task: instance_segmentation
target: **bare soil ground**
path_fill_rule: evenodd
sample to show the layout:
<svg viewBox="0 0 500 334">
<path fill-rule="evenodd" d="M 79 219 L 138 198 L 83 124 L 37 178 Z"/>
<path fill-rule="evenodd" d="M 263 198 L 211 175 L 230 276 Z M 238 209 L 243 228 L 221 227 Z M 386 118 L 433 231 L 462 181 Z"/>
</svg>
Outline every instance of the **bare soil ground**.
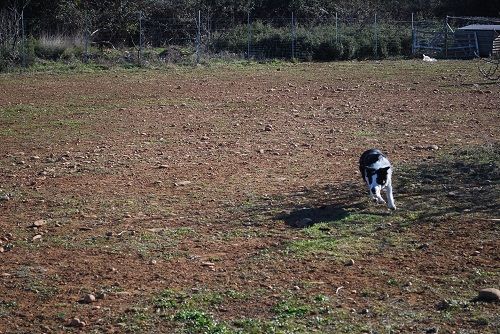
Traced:
<svg viewBox="0 0 500 334">
<path fill-rule="evenodd" d="M 474 62 L 446 61 L 430 64 L 415 61 L 386 61 L 313 64 L 258 64 L 148 70 L 116 70 L 88 73 L 41 73 L 0 76 L 0 333 L 112 332 L 167 333 L 499 333 L 499 303 L 471 302 L 481 288 L 500 288 L 499 251 L 499 190 L 500 86 L 483 82 Z M 357 160 L 362 151 L 374 146 L 386 152 L 395 165 L 395 197 L 398 210 L 393 213 L 370 202 L 357 171 Z M 93 303 L 81 302 L 86 293 L 98 297 Z M 69 324 L 74 317 L 81 319 L 80 328 Z M 306 222 L 306 228 L 293 227 Z"/>
</svg>

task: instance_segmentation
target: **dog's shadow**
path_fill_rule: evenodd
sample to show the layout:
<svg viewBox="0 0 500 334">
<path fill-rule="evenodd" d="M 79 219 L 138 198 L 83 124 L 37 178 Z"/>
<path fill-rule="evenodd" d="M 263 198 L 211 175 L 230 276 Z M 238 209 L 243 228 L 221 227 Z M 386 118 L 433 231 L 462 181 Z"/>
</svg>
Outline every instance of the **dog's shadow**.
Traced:
<svg viewBox="0 0 500 334">
<path fill-rule="evenodd" d="M 361 201 L 350 205 L 322 205 L 318 207 L 308 207 L 302 208 L 283 214 L 277 215 L 276 219 L 284 221 L 286 225 L 295 228 L 306 228 L 321 222 L 326 222 L 339 221 L 351 215 L 354 208 L 358 209 L 364 205 Z"/>
</svg>

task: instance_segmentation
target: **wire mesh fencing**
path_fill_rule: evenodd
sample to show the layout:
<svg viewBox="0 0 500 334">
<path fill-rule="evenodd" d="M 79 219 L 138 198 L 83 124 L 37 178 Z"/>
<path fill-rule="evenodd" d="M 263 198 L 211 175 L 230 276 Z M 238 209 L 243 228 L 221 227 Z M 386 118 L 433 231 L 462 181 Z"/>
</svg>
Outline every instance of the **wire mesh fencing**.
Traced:
<svg viewBox="0 0 500 334">
<path fill-rule="evenodd" d="M 34 21 L 24 19 L 23 13 L 3 13 L 0 17 L 0 58 L 9 55 L 11 61 L 26 66 L 36 58 L 69 61 L 74 60 L 91 61 L 104 64 L 117 63 L 136 66 L 158 63 L 175 63 L 194 64 L 216 59 L 291 59 L 321 61 L 359 59 L 382 59 L 390 57 L 405 57 L 425 52 L 448 56 L 457 55 L 458 50 L 466 57 L 474 56 L 474 48 L 470 48 L 476 41 L 470 33 L 456 34 L 455 29 L 466 21 L 455 18 L 429 21 L 413 19 L 413 15 L 404 21 L 396 21 L 386 17 L 375 15 L 371 18 L 363 20 L 336 15 L 324 15 L 317 17 L 297 17 L 292 13 L 286 16 L 262 19 L 249 12 L 245 16 L 220 19 L 213 13 L 200 11 L 181 17 L 151 17 L 141 11 L 123 18 L 113 24 L 84 12 L 74 20 L 72 27 L 41 27 Z"/>
</svg>

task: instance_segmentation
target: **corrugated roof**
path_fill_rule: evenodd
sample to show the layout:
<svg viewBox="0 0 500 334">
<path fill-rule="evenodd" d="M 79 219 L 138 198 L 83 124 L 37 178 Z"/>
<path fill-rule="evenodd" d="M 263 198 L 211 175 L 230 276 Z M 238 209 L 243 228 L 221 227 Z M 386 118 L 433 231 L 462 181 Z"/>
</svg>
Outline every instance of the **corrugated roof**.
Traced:
<svg viewBox="0 0 500 334">
<path fill-rule="evenodd" d="M 487 25 L 477 24 L 474 24 L 466 26 L 459 28 L 457 29 L 459 30 L 489 30 L 500 31 L 500 25 Z"/>
</svg>

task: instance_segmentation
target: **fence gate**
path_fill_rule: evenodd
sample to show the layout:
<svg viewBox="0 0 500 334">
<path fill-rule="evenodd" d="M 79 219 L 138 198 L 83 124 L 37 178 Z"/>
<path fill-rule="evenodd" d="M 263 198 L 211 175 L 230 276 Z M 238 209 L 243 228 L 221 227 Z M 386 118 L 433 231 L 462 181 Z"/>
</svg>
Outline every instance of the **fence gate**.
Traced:
<svg viewBox="0 0 500 334">
<path fill-rule="evenodd" d="M 440 28 L 414 28 L 412 46 L 413 53 L 426 53 L 446 58 L 474 58 L 479 53 L 477 36 L 475 32 L 463 31 L 455 31 L 448 25 L 446 25 L 446 29 Z"/>
</svg>

